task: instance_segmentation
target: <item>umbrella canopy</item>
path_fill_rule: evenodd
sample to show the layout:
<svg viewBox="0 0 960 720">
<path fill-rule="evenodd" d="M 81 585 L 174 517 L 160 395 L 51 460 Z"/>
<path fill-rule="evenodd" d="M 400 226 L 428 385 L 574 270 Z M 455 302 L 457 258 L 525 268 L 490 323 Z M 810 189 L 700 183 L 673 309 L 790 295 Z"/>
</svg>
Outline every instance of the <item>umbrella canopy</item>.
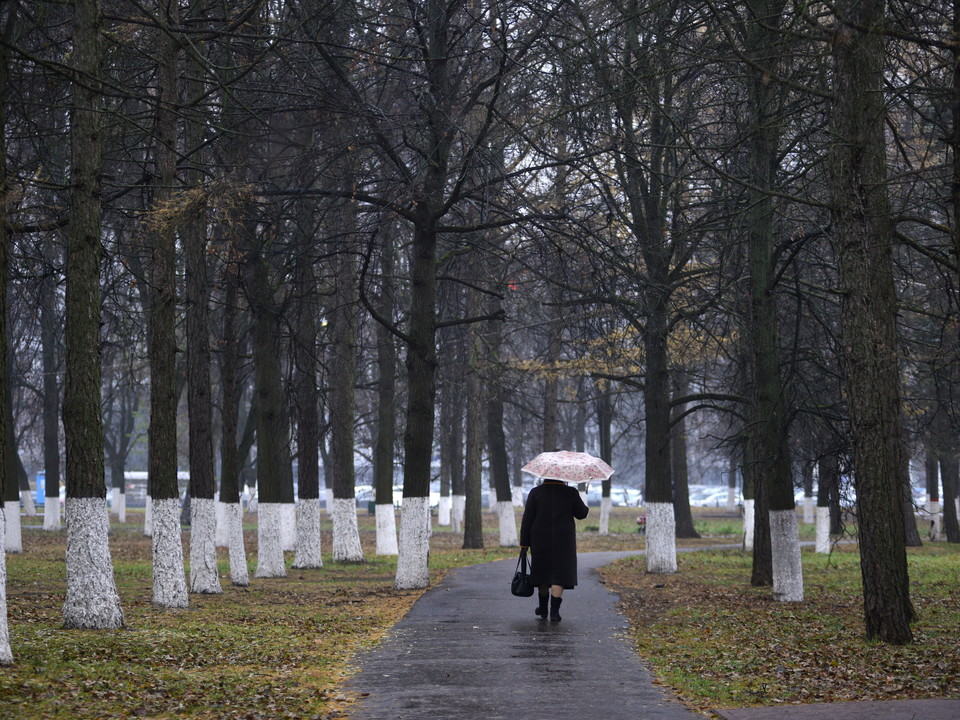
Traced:
<svg viewBox="0 0 960 720">
<path fill-rule="evenodd" d="M 562 451 L 542 453 L 525 465 L 521 470 L 542 479 L 555 479 L 569 482 L 580 483 L 607 479 L 615 472 L 613 468 L 601 459 L 582 452 Z"/>
</svg>

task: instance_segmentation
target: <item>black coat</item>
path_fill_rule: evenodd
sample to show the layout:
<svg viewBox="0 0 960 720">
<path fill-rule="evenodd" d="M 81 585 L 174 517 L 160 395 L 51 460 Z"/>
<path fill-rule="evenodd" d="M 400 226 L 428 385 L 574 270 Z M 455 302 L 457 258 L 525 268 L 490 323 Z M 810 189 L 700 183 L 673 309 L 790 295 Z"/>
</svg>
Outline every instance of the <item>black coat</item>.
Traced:
<svg viewBox="0 0 960 720">
<path fill-rule="evenodd" d="M 561 586 L 568 589 L 577 586 L 576 530 L 574 519 L 586 518 L 589 511 L 576 488 L 557 481 L 547 480 L 530 490 L 523 514 L 520 533 L 520 545 L 531 549 L 531 579 L 534 585 L 548 584 Z"/>
</svg>

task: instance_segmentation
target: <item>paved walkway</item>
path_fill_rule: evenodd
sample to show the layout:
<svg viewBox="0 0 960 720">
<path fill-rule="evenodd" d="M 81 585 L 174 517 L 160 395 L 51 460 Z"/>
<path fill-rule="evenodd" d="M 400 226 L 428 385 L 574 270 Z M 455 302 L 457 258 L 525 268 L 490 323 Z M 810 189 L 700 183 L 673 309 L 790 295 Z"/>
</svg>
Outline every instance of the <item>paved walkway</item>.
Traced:
<svg viewBox="0 0 960 720">
<path fill-rule="evenodd" d="M 629 642 L 622 638 L 629 626 L 616 609 L 617 598 L 599 583 L 595 568 L 632 553 L 580 553 L 579 558 L 579 586 L 565 593 L 560 622 L 541 621 L 534 613 L 536 598 L 515 598 L 508 591 L 516 560 L 507 560 L 466 567 L 450 573 L 420 599 L 379 648 L 361 659 L 361 672 L 350 680 L 349 690 L 369 694 L 350 710 L 351 720 L 485 720 L 534 718 L 541 715 L 557 718 L 620 720 L 693 720 L 704 717 L 685 707 L 653 682 L 653 678 Z"/>
<path fill-rule="evenodd" d="M 378 648 L 359 658 L 360 670 L 346 686 L 362 698 L 350 710 L 350 720 L 523 720 L 541 715 L 563 720 L 702 720 L 704 716 L 690 709 L 657 684 L 626 636 L 627 622 L 616 610 L 617 598 L 599 583 L 596 568 L 633 553 L 579 553 L 579 586 L 565 593 L 560 622 L 541 621 L 534 613 L 536 598 L 514 598 L 508 591 L 516 560 L 507 560 L 467 567 L 448 573 L 444 580 L 424 594 Z M 896 703 L 851 703 L 716 710 L 720 718 L 735 720 L 960 720 L 960 699 Z"/>
</svg>

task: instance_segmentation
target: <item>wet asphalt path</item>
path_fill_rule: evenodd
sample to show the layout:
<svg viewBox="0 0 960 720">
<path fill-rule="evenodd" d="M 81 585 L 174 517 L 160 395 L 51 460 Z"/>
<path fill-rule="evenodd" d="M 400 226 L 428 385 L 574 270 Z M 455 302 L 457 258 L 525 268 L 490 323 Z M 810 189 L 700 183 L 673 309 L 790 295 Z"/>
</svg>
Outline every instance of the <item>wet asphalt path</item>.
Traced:
<svg viewBox="0 0 960 720">
<path fill-rule="evenodd" d="M 359 658 L 360 672 L 347 683 L 347 689 L 364 696 L 349 712 L 351 720 L 485 720 L 534 718 L 539 715 L 560 719 L 595 720 L 691 720 L 705 717 L 685 707 L 656 684 L 626 636 L 628 624 L 616 610 L 617 597 L 600 585 L 596 568 L 633 553 L 579 553 L 579 587 L 565 592 L 560 622 L 541 621 L 534 613 L 537 598 L 516 598 L 508 592 L 516 561 L 506 560 L 463 568 L 452 572 L 422 596 L 379 647 Z"/>
</svg>

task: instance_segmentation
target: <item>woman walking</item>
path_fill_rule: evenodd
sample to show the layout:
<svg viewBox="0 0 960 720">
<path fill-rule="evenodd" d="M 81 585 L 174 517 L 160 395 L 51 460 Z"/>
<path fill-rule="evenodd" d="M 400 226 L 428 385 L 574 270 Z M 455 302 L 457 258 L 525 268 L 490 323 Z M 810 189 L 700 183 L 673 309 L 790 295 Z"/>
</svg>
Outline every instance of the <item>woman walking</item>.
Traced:
<svg viewBox="0 0 960 720">
<path fill-rule="evenodd" d="M 589 511 L 576 488 L 569 486 L 563 481 L 548 479 L 532 489 L 528 496 L 521 523 L 520 544 L 522 548 L 529 548 L 532 556 L 531 580 L 539 589 L 539 604 L 535 612 L 542 619 L 548 619 L 548 601 L 550 621 L 562 620 L 559 612 L 563 591 L 575 587 L 577 583 L 576 529 L 575 520 L 587 517 Z"/>
</svg>

